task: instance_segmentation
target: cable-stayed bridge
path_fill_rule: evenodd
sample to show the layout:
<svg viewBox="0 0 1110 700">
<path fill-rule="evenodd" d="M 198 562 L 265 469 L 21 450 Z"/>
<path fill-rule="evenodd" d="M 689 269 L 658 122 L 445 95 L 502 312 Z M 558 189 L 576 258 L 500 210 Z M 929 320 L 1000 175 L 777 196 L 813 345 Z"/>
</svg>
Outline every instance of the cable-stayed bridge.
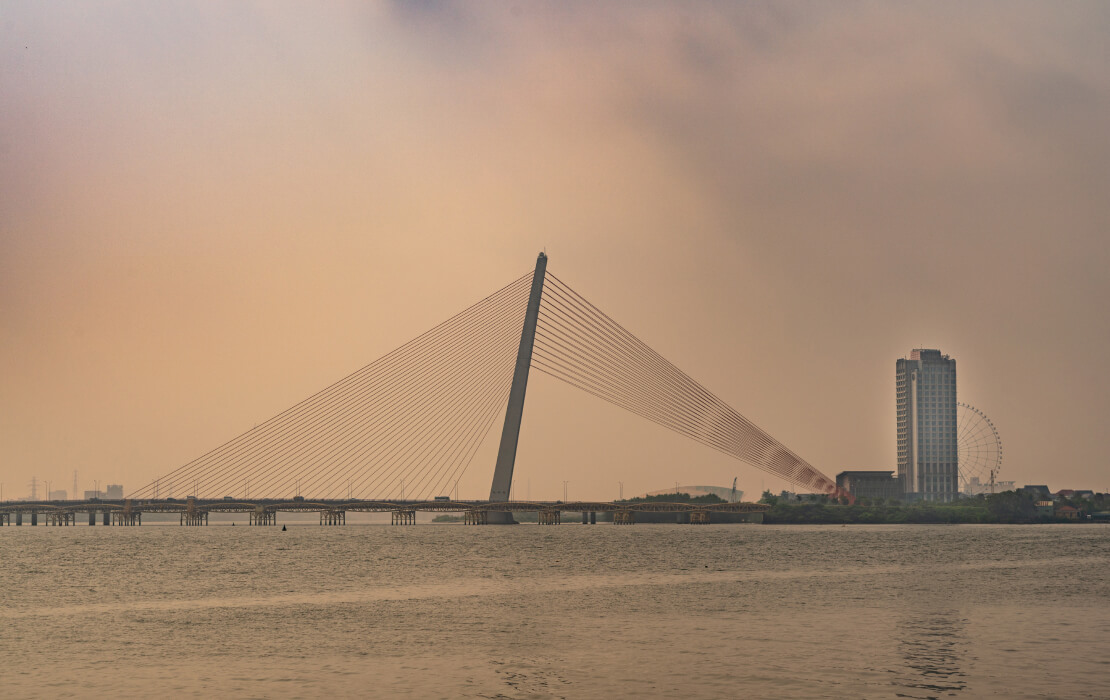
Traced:
<svg viewBox="0 0 1110 700">
<path fill-rule="evenodd" d="M 839 495 L 834 482 L 739 413 L 546 269 L 547 257 L 541 252 L 535 269 L 391 352 L 222 445 L 138 489 L 117 506 L 100 501 L 100 511 L 121 521 L 135 521 L 133 513 L 182 510 L 182 523 L 196 524 L 211 511 L 253 509 L 261 522 L 279 510 L 319 510 L 322 516 L 354 510 L 391 510 L 413 520 L 415 510 L 463 510 L 473 522 L 512 522 L 513 511 L 534 510 L 557 522 L 560 511 L 634 513 L 617 504 L 508 503 L 529 372 L 533 369 L 807 490 Z M 457 485 L 499 417 L 504 416 L 489 502 L 458 502 Z M 740 513 L 742 504 L 724 504 L 715 509 Z M 94 509 L 74 505 L 64 510 L 88 510 L 94 523 Z M 42 507 L 48 518 L 62 518 L 51 510 Z M 170 496 L 187 497 L 184 507 Z M 692 509 L 672 503 L 679 513 Z"/>
</svg>

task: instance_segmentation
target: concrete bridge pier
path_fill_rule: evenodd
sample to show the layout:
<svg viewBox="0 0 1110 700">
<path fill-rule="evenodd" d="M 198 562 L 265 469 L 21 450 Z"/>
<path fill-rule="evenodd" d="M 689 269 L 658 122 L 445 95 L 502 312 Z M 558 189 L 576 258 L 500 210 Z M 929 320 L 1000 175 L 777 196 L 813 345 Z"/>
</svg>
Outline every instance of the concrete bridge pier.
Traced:
<svg viewBox="0 0 1110 700">
<path fill-rule="evenodd" d="M 482 525 L 487 524 L 487 510 L 473 508 L 465 511 L 464 514 L 464 524 L 471 525 Z"/>
<path fill-rule="evenodd" d="M 391 524 L 394 525 L 415 525 L 415 509 L 401 508 L 392 511 Z"/>
<path fill-rule="evenodd" d="M 613 513 L 613 524 L 618 525 L 631 525 L 635 523 L 634 515 L 634 511 L 628 510 L 618 510 Z"/>
<path fill-rule="evenodd" d="M 329 511 L 320 511 L 320 525 L 326 525 L 330 526 L 345 525 L 345 511 L 337 510 L 333 510 Z"/>
<path fill-rule="evenodd" d="M 96 526 L 96 511 L 91 509 L 88 513 L 88 526 Z"/>
<path fill-rule="evenodd" d="M 17 512 L 16 515 L 16 525 L 18 526 L 22 526 L 23 522 L 23 513 L 21 512 Z"/>
<path fill-rule="evenodd" d="M 589 523 L 592 525 L 596 524 L 597 520 L 596 519 L 596 511 L 590 511 L 589 516 Z"/>
<path fill-rule="evenodd" d="M 277 525 L 276 511 L 266 511 L 260 506 L 254 511 L 250 513 L 249 520 L 249 525 L 254 526 Z"/>
<path fill-rule="evenodd" d="M 102 523 L 105 527 L 111 524 L 110 516 L 110 512 L 106 510 L 103 513 Z"/>
<path fill-rule="evenodd" d="M 581 514 L 582 524 L 589 524 L 589 512 L 584 510 Z"/>
<path fill-rule="evenodd" d="M 32 511 L 31 516 L 31 526 L 37 526 L 38 522 L 38 514 L 36 511 Z"/>
<path fill-rule="evenodd" d="M 180 517 L 180 525 L 189 526 L 208 526 L 208 511 L 197 511 L 191 513 L 183 512 Z"/>
<path fill-rule="evenodd" d="M 46 524 L 49 526 L 68 526 L 76 524 L 76 516 L 75 512 L 55 512 L 55 513 L 46 513 Z"/>
<path fill-rule="evenodd" d="M 114 511 L 112 514 L 113 525 L 122 526 L 141 526 L 141 512 L 136 512 Z"/>
</svg>

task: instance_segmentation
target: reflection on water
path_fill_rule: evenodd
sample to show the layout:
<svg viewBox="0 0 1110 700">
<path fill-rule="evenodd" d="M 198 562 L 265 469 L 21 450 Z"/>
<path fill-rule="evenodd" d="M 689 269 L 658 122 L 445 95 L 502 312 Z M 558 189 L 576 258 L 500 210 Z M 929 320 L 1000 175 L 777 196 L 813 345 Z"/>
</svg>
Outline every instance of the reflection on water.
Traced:
<svg viewBox="0 0 1110 700">
<path fill-rule="evenodd" d="M 0 686 L 11 696 L 137 697 L 158 686 L 171 696 L 480 698 L 679 697 L 691 700 L 749 695 L 767 698 L 1080 697 L 1110 670 L 1107 640 L 1110 528 L 1076 526 L 984 527 L 882 526 L 870 527 L 679 525 L 511 527 L 349 525 L 335 528 L 291 524 L 286 533 L 279 528 L 146 526 L 139 528 L 4 528 L 0 533 Z M 1044 620 L 1067 633 L 1045 634 Z"/>
<path fill-rule="evenodd" d="M 897 635 L 899 652 L 904 660 L 909 673 L 897 682 L 903 688 L 924 690 L 921 694 L 903 691 L 896 694 L 900 697 L 925 698 L 937 698 L 943 695 L 953 696 L 967 688 L 967 675 L 962 669 L 968 650 L 968 641 L 964 633 L 968 621 L 955 611 L 950 610 L 930 614 L 910 617 L 899 621 Z"/>
</svg>

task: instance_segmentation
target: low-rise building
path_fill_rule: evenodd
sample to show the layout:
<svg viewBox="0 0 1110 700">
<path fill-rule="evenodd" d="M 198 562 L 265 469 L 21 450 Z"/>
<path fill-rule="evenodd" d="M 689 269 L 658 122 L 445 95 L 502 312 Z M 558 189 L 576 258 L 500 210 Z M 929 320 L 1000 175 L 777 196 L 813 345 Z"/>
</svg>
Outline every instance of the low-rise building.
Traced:
<svg viewBox="0 0 1110 700">
<path fill-rule="evenodd" d="M 1052 495 L 1047 485 L 1026 485 L 1017 490 L 1021 493 L 1030 495 L 1040 500 L 1050 499 Z"/>
<path fill-rule="evenodd" d="M 1065 505 L 1056 509 L 1055 513 L 1057 517 L 1062 517 L 1071 520 L 1078 520 L 1080 512 L 1079 509 L 1069 505 Z"/>
<path fill-rule="evenodd" d="M 1079 498 L 1087 499 L 1088 500 L 1094 498 L 1094 493 L 1092 490 L 1082 489 L 1061 489 L 1055 493 L 1054 497 L 1058 500 L 1064 498 L 1072 499 Z"/>
<path fill-rule="evenodd" d="M 1038 516 L 1047 516 L 1051 517 L 1055 515 L 1054 502 L 1050 500 L 1040 500 L 1035 502 L 1036 511 Z"/>
<path fill-rule="evenodd" d="M 789 504 L 802 503 L 823 503 L 829 500 L 828 494 L 818 493 L 797 493 L 784 490 L 779 493 L 778 498 L 780 502 Z"/>
<path fill-rule="evenodd" d="M 841 471 L 836 477 L 836 485 L 857 499 L 863 498 L 872 499 L 901 499 L 905 493 L 899 478 L 895 476 L 893 470 L 880 471 L 876 470 Z"/>
</svg>

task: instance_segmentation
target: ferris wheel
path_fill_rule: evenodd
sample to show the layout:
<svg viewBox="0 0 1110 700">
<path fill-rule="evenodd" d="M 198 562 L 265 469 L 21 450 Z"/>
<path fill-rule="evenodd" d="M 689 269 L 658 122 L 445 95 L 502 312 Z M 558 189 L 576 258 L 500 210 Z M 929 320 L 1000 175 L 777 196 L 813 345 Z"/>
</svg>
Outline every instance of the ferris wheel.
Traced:
<svg viewBox="0 0 1110 700">
<path fill-rule="evenodd" d="M 973 477 L 977 477 L 980 484 L 990 483 L 997 478 L 1002 464 L 1002 443 L 998 431 L 987 415 L 978 409 L 965 403 L 957 403 L 957 425 L 958 469 L 961 482 L 966 490 Z"/>
</svg>

